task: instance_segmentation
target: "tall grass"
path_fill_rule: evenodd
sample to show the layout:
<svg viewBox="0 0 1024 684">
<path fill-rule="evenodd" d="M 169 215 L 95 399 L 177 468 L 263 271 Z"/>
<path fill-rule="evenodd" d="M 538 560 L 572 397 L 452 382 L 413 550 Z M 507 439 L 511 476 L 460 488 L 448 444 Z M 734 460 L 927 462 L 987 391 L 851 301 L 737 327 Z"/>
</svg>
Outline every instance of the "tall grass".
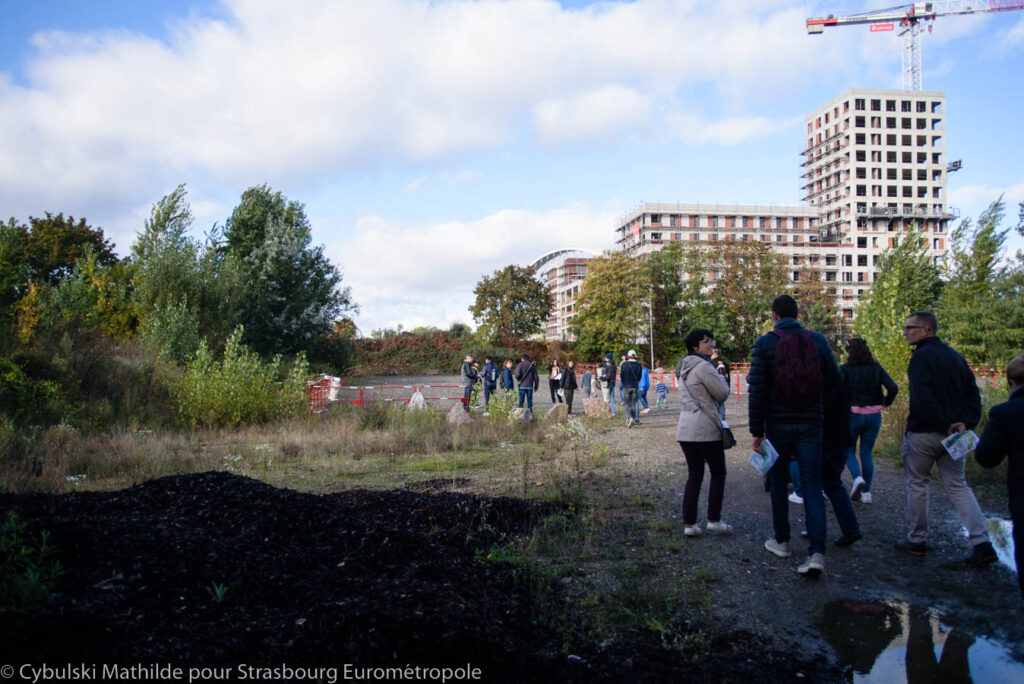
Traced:
<svg viewBox="0 0 1024 684">
<path fill-rule="evenodd" d="M 201 428 L 185 432 L 120 429 L 104 433 L 83 432 L 66 424 L 16 433 L 10 422 L 0 422 L 0 486 L 13 491 L 64 492 L 77 489 L 116 489 L 160 476 L 220 469 L 257 477 L 273 484 L 293 487 L 305 484 L 313 489 L 351 486 L 351 482 L 368 486 L 389 486 L 430 473 L 447 476 L 472 466 L 500 467 L 500 458 L 515 459 L 504 445 L 544 441 L 543 426 L 487 417 L 465 425 L 449 424 L 444 413 L 434 409 L 410 410 L 401 404 L 373 402 L 361 409 L 355 408 L 253 426 Z"/>
</svg>

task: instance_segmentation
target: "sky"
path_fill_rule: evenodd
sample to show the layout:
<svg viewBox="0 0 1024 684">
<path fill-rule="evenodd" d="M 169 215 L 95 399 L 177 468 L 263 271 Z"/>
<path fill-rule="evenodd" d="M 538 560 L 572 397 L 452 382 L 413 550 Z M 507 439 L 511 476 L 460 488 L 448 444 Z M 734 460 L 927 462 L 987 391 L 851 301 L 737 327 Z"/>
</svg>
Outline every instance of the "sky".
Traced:
<svg viewBox="0 0 1024 684">
<path fill-rule="evenodd" d="M 376 329 L 474 323 L 468 310 L 477 281 L 511 263 L 524 265 L 557 248 L 612 249 L 616 220 L 644 202 L 800 205 L 805 116 L 849 88 L 901 88 L 901 53 L 896 33 L 871 33 L 866 25 L 831 28 L 816 36 L 806 35 L 805 19 L 893 6 L 891 1 L 691 0 L 580 1 L 244 0 L 0 0 L 0 217 L 23 221 L 47 212 L 84 217 L 127 254 L 155 202 L 185 182 L 199 238 L 228 217 L 245 188 L 264 184 L 305 205 L 314 240 L 339 268 L 360 310 L 352 317 L 364 336 Z M 1008 226 L 1015 223 L 1024 188 L 1024 138 L 1020 126 L 1024 64 L 1024 10 L 937 18 L 922 43 L 922 88 L 947 95 L 947 158 L 964 162 L 949 178 L 949 204 L 973 219 L 1003 194 Z"/>
</svg>

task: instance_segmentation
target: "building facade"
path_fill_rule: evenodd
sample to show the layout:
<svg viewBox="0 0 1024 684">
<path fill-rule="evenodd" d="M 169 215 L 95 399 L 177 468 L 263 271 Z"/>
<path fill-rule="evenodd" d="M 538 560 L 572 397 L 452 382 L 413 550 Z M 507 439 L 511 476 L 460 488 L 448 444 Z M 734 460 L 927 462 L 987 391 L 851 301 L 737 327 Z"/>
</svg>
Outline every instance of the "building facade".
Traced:
<svg viewBox="0 0 1024 684">
<path fill-rule="evenodd" d="M 543 335 L 548 340 L 575 341 L 575 336 L 570 331 L 572 320 L 575 315 L 575 307 L 580 285 L 587 272 L 587 263 L 598 255 L 594 252 L 580 249 L 565 249 L 554 251 L 544 255 L 530 265 L 534 270 L 538 279 L 552 292 L 553 304 Z"/>
<path fill-rule="evenodd" d="M 877 277 L 878 257 L 901 235 L 917 225 L 927 240 L 926 246 L 937 266 L 947 249 L 948 223 L 959 214 L 947 204 L 947 166 L 945 144 L 945 93 L 931 91 L 850 89 L 806 117 L 806 147 L 800 154 L 805 205 L 738 206 L 734 205 L 645 203 L 621 217 L 615 229 L 617 247 L 632 255 L 644 255 L 672 242 L 732 240 L 765 242 L 776 247 L 793 267 L 791 279 L 798 279 L 800 265 L 818 266 L 824 280 L 832 282 L 841 314 L 852 319 L 857 303 Z"/>
<path fill-rule="evenodd" d="M 882 90 L 854 88 L 825 104 L 806 118 L 806 146 L 802 153 L 804 199 L 817 213 L 822 242 L 836 245 L 839 266 L 837 275 L 839 303 L 844 313 L 850 316 L 859 298 L 876 278 L 878 255 L 894 244 L 894 238 L 916 226 L 924 233 L 928 250 L 937 266 L 946 254 L 949 221 L 958 217 L 958 211 L 947 204 L 947 166 L 945 142 L 945 93 L 935 91 Z"/>
</svg>

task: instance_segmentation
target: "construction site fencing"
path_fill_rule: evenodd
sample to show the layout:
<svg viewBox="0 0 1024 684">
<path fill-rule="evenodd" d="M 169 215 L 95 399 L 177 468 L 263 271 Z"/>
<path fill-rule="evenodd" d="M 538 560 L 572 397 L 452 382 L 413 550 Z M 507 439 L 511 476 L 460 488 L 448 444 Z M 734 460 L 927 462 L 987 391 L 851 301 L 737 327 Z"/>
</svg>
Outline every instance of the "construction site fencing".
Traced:
<svg viewBox="0 0 1024 684">
<path fill-rule="evenodd" d="M 418 390 L 428 404 L 444 404 L 448 402 L 459 402 L 465 405 L 464 389 L 461 385 L 445 384 L 390 385 L 372 385 L 354 386 L 342 385 L 339 378 L 323 375 L 307 382 L 307 409 L 309 413 L 320 413 L 334 403 L 346 403 L 361 407 L 368 402 L 408 402 Z M 730 394 L 738 398 L 749 395 L 746 378 L 751 365 L 747 362 L 738 362 L 730 365 Z M 980 385 L 991 383 L 993 387 L 998 386 L 1006 369 L 996 366 L 970 366 Z M 653 394 L 658 383 L 664 383 L 670 392 L 678 392 L 679 388 L 673 370 L 660 368 L 650 371 L 651 387 L 648 393 Z M 584 372 L 595 373 L 593 368 L 585 366 L 579 369 L 578 378 Z M 543 390 L 545 376 L 541 369 L 541 381 Z"/>
<path fill-rule="evenodd" d="M 368 402 L 395 402 L 408 403 L 416 392 L 420 392 L 427 404 L 443 404 L 449 402 L 467 403 L 464 393 L 464 387 L 459 385 L 437 384 L 397 385 L 372 385 L 356 386 L 342 385 L 339 378 L 324 375 L 307 382 L 307 413 L 319 413 L 327 409 L 333 404 L 350 404 L 361 408 Z"/>
</svg>

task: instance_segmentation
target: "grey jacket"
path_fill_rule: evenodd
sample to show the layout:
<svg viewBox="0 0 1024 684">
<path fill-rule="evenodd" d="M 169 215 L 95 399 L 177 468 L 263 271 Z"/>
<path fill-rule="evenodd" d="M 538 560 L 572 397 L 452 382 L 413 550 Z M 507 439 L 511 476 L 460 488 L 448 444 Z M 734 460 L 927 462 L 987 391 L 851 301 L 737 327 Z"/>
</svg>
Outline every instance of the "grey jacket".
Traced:
<svg viewBox="0 0 1024 684">
<path fill-rule="evenodd" d="M 724 401 L 729 397 L 729 387 L 726 381 L 709 361 L 700 355 L 691 354 L 681 358 L 675 370 L 677 381 L 681 384 L 685 383 L 687 387 L 681 387 L 679 393 L 681 408 L 677 425 L 677 442 L 710 442 L 721 441 L 720 424 L 716 403 Z M 699 402 L 703 410 L 696 405 L 694 398 Z"/>
</svg>

